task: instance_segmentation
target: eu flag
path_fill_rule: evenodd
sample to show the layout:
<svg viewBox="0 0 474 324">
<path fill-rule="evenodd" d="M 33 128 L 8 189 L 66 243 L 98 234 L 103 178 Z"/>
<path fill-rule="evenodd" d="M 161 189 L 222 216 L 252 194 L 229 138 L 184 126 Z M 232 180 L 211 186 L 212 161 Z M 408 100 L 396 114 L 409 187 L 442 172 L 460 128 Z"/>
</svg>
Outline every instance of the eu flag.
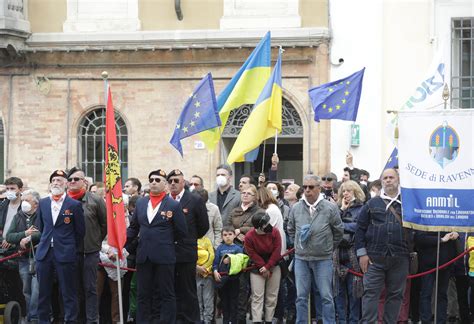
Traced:
<svg viewBox="0 0 474 324">
<path fill-rule="evenodd" d="M 385 164 L 384 170 L 391 168 L 398 167 L 398 149 L 395 147 L 388 160 L 387 161 L 386 166 Z"/>
<path fill-rule="evenodd" d="M 211 73 L 208 73 L 200 82 L 188 99 L 184 107 L 176 124 L 174 132 L 170 140 L 170 144 L 174 146 L 180 153 L 183 156 L 182 146 L 180 141 L 185 138 L 212 128 L 221 126 L 221 121 L 218 112 L 213 82 Z"/>
<path fill-rule="evenodd" d="M 309 90 L 309 94 L 315 115 L 315 121 L 319 122 L 322 119 L 336 119 L 356 121 L 362 86 L 362 84 L 365 67 L 363 69 L 345 78 L 316 87 Z"/>
</svg>

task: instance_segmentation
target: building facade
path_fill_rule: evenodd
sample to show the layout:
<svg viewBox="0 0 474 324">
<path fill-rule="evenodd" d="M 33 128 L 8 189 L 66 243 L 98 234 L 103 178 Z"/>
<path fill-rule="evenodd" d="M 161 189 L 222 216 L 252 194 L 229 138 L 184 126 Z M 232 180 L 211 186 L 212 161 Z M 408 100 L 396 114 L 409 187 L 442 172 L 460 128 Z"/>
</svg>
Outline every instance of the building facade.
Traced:
<svg viewBox="0 0 474 324">
<path fill-rule="evenodd" d="M 230 118 L 221 142 L 214 152 L 208 152 L 196 136 L 183 140 L 184 159 L 169 143 L 176 121 L 187 98 L 204 74 L 212 71 L 217 94 L 221 91 L 246 59 L 260 39 L 269 29 L 272 33 L 272 61 L 276 59 L 279 45 L 285 50 L 282 67 L 284 112 L 283 117 L 283 134 L 278 138 L 280 161 L 279 178 L 300 182 L 304 173 L 311 172 L 320 174 L 330 170 L 330 122 L 315 123 L 307 91 L 312 86 L 328 82 L 329 55 L 328 1 L 280 0 L 267 1 L 233 0 L 167 1 L 163 0 L 47 0 L 1 0 L 0 24 L 1 54 L 0 83 L 3 153 L 2 175 L 23 177 L 28 186 L 46 192 L 48 176 L 52 170 L 80 165 L 96 181 L 102 181 L 104 160 L 104 82 L 101 76 L 103 71 L 108 71 L 108 82 L 112 90 L 123 176 L 145 179 L 150 170 L 158 168 L 169 170 L 178 167 L 188 176 L 195 174 L 203 176 L 207 188 L 214 189 L 215 166 L 225 161 L 237 134 L 251 110 L 251 105 L 241 106 Z M 274 141 L 270 139 L 254 164 L 240 163 L 234 165 L 235 178 L 244 173 L 258 174 L 261 170 L 263 151 L 266 155 L 264 169 L 268 169 Z"/>
</svg>

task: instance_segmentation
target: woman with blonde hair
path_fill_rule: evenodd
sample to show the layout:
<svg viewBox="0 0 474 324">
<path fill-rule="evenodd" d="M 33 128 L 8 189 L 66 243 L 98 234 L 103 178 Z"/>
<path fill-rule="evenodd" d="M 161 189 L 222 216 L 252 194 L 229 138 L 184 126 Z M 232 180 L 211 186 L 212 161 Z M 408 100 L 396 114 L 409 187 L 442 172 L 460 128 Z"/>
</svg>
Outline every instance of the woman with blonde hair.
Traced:
<svg viewBox="0 0 474 324">
<path fill-rule="evenodd" d="M 269 223 L 275 228 L 279 231 L 281 238 L 281 254 L 286 253 L 286 236 L 284 230 L 284 225 L 283 216 L 279 207 L 278 206 L 278 201 L 272 193 L 267 187 L 259 187 L 257 191 L 257 198 L 259 206 L 269 215 L 270 219 Z"/>
<path fill-rule="evenodd" d="M 338 204 L 340 208 L 340 213 L 344 228 L 344 232 L 343 239 L 333 254 L 333 262 L 335 266 L 335 276 L 336 289 L 335 306 L 339 323 L 358 323 L 360 318 L 361 298 L 363 290 L 362 286 L 362 282 L 360 278 L 348 273 L 348 268 L 360 272 L 359 264 L 358 264 L 354 246 L 354 236 L 357 226 L 357 220 L 366 198 L 363 191 L 357 182 L 349 180 L 342 183 L 338 191 Z"/>
</svg>

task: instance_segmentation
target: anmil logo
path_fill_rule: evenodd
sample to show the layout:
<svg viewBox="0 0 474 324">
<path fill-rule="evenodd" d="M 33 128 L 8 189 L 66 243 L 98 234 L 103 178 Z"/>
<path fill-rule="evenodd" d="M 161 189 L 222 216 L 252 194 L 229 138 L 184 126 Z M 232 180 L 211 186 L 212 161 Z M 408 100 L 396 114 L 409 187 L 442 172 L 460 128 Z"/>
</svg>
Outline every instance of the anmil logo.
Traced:
<svg viewBox="0 0 474 324">
<path fill-rule="evenodd" d="M 449 127 L 447 121 L 444 121 L 442 126 L 437 127 L 433 132 L 430 137 L 430 154 L 433 159 L 443 168 L 447 165 L 452 162 L 457 158 L 459 149 L 460 148 L 459 137 L 455 130 L 450 126 Z"/>
</svg>

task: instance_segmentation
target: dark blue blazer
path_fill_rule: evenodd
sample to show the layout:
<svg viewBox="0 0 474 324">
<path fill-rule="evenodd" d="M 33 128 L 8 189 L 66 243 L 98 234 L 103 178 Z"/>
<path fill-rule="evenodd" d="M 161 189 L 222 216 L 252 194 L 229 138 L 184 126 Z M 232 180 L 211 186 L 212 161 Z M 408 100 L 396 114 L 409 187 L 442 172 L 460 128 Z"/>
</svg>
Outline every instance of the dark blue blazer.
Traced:
<svg viewBox="0 0 474 324">
<path fill-rule="evenodd" d="M 179 203 L 185 216 L 188 231 L 186 236 L 177 240 L 176 251 L 177 263 L 187 263 L 191 262 L 195 263 L 197 260 L 197 240 L 205 235 L 209 228 L 209 218 L 207 213 L 207 209 L 204 202 L 201 197 L 186 190 L 181 198 Z"/>
<path fill-rule="evenodd" d="M 75 262 L 77 249 L 82 243 L 85 233 L 85 222 L 83 212 L 82 204 L 66 195 L 57 219 L 55 224 L 53 224 L 51 209 L 51 198 L 47 197 L 40 200 L 37 215 L 35 226 L 40 230 L 41 236 L 36 253 L 36 260 L 40 261 L 44 259 L 50 249 L 52 237 L 54 242 L 54 256 L 57 261 L 62 262 Z"/>
<path fill-rule="evenodd" d="M 147 259 L 153 263 L 160 264 L 173 264 L 176 262 L 175 241 L 180 238 L 186 236 L 187 232 L 185 217 L 178 202 L 167 196 L 165 196 L 161 203 L 160 207 L 151 224 L 149 223 L 147 215 L 147 209 L 150 198 L 146 197 L 141 198 L 137 201 L 130 225 L 127 231 L 127 247 L 138 234 L 138 244 L 136 258 L 136 263 L 145 263 Z M 168 213 L 172 213 L 172 217 L 169 221 L 164 215 Z"/>
</svg>

